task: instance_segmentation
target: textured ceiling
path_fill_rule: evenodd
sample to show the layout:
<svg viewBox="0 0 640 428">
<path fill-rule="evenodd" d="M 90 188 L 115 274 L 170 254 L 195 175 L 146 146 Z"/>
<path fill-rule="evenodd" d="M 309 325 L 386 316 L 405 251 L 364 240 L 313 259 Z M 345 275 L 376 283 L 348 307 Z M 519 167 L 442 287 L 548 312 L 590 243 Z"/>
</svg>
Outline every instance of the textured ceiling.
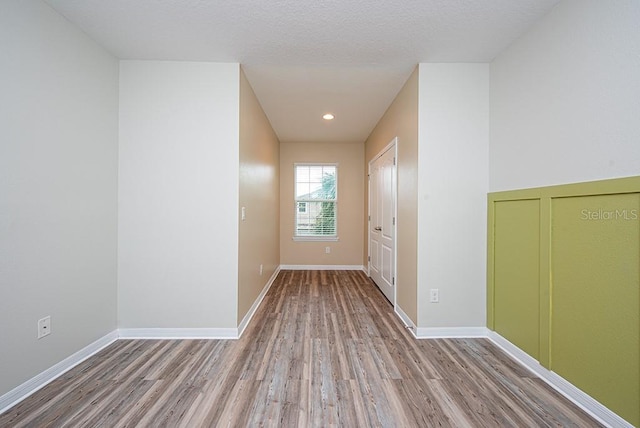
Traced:
<svg viewBox="0 0 640 428">
<path fill-rule="evenodd" d="M 240 62 L 281 142 L 315 141 L 363 142 L 418 62 L 488 62 L 552 8 L 560 0 L 391 0 L 385 1 L 343 0 L 85 0 L 45 0 L 51 6 L 119 58 L 229 62 Z M 332 111 L 337 118 L 329 124 L 321 120 L 321 113 Z"/>
</svg>

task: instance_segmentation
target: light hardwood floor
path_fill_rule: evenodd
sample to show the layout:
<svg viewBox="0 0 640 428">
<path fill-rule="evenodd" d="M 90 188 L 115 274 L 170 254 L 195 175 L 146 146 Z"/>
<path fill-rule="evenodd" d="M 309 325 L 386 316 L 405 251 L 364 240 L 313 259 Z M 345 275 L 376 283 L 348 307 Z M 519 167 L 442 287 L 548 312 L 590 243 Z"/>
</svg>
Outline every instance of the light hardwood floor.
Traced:
<svg viewBox="0 0 640 428">
<path fill-rule="evenodd" d="M 599 426 L 595 421 L 512 360 L 486 339 L 416 340 L 405 330 L 380 292 L 361 271 L 282 271 L 268 293 L 245 334 L 238 340 L 119 340 L 0 416 L 0 427 L 199 427 L 203 426 L 362 427 L 478 427 Z"/>
</svg>

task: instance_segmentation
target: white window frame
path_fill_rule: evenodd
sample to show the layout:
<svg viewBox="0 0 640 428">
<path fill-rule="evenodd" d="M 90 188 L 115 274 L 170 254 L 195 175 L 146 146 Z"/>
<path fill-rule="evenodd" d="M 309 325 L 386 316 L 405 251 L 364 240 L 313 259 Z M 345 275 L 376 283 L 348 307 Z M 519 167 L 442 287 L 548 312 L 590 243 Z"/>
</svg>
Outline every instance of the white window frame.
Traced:
<svg viewBox="0 0 640 428">
<path fill-rule="evenodd" d="M 294 213 L 293 230 L 293 241 L 299 241 L 333 242 L 339 241 L 338 232 L 338 202 L 339 198 L 338 191 L 338 178 L 339 163 L 316 163 L 302 162 L 300 163 L 294 163 L 293 174 L 293 195 L 294 199 L 293 208 Z M 335 167 L 336 173 L 336 192 L 335 199 L 329 199 L 325 200 L 317 199 L 298 199 L 296 195 L 297 173 L 297 168 L 305 166 L 326 166 Z M 297 225 L 298 205 L 299 202 L 303 202 L 307 203 L 306 211 L 309 211 L 309 203 L 320 202 L 334 202 L 335 224 L 335 235 L 297 235 Z"/>
</svg>

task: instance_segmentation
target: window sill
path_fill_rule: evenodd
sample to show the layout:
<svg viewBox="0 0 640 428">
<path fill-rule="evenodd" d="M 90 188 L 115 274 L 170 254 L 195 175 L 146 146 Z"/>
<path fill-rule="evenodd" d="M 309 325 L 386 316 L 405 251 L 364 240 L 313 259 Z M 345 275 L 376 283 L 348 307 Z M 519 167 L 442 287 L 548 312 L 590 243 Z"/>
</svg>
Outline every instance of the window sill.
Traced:
<svg viewBox="0 0 640 428">
<path fill-rule="evenodd" d="M 295 236 L 291 239 L 294 241 L 305 242 L 335 242 L 340 240 L 337 236 Z"/>
</svg>

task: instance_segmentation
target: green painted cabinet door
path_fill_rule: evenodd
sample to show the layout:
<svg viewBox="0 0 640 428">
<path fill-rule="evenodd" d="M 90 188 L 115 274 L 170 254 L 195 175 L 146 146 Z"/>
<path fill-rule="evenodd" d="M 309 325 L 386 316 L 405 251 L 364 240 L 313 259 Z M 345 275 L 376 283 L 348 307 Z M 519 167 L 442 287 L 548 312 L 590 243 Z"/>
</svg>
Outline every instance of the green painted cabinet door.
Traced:
<svg viewBox="0 0 640 428">
<path fill-rule="evenodd" d="M 540 205 L 540 200 L 514 200 L 496 202 L 494 206 L 494 309 L 494 330 L 534 358 L 539 359 L 539 303 Z"/>
<path fill-rule="evenodd" d="M 552 199 L 551 270 L 552 275 L 551 290 L 551 369 L 636 426 L 640 425 L 640 320 L 639 316 L 640 298 L 640 194 L 613 194 L 609 195 L 569 197 Z"/>
</svg>

